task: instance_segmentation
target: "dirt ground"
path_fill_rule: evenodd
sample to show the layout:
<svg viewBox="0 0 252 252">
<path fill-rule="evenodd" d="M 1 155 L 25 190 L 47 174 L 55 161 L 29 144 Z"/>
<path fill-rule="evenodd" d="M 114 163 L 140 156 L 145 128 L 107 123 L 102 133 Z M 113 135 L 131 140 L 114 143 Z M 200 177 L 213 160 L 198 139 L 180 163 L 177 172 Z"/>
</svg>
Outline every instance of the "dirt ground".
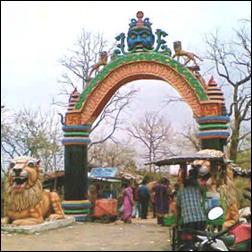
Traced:
<svg viewBox="0 0 252 252">
<path fill-rule="evenodd" d="M 134 219 L 132 224 L 124 224 L 123 222 L 119 221 L 107 224 L 97 223 L 76 223 L 69 227 L 32 234 L 13 234 L 1 233 L 1 251 L 170 251 L 170 244 L 169 227 L 162 227 L 156 224 L 156 219 L 150 219 L 146 220 Z"/>
</svg>

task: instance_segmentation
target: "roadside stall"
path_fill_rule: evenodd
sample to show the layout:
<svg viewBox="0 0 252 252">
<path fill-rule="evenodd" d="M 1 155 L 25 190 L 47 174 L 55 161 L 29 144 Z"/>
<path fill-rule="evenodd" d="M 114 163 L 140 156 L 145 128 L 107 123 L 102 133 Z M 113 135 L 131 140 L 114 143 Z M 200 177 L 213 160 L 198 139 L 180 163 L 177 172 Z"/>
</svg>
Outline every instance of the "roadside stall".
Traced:
<svg viewBox="0 0 252 252">
<path fill-rule="evenodd" d="M 89 192 L 89 199 L 93 205 L 91 211 L 92 212 L 91 216 L 96 219 L 106 222 L 113 221 L 117 219 L 119 213 L 119 209 L 122 204 L 122 181 L 129 181 L 132 187 L 141 182 L 143 178 L 143 176 L 137 174 L 133 174 L 125 171 L 121 171 L 115 167 L 97 167 L 90 170 L 92 171 L 88 174 Z"/>
<path fill-rule="evenodd" d="M 99 167 L 97 168 L 92 168 L 92 169 L 88 176 L 89 188 L 89 198 L 93 206 L 91 215 L 94 219 L 98 219 L 104 222 L 107 222 L 116 220 L 118 212 L 117 210 L 118 206 L 118 198 L 121 191 L 121 179 L 119 176 L 119 172 L 118 168 L 114 167 Z"/>
</svg>

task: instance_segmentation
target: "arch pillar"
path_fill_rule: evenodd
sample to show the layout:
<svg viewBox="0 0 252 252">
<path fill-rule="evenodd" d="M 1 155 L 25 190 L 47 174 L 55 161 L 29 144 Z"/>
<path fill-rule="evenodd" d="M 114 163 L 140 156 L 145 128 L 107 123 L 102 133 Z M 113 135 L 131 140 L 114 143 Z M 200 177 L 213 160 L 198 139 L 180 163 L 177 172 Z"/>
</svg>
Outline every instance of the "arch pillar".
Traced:
<svg viewBox="0 0 252 252">
<path fill-rule="evenodd" d="M 87 184 L 88 172 L 87 145 L 90 143 L 89 134 L 92 125 L 63 125 L 64 137 L 62 141 L 65 148 L 64 153 L 65 158 L 64 161 L 65 172 L 64 189 L 64 200 L 82 200 L 87 199 L 88 186 Z"/>
<path fill-rule="evenodd" d="M 64 133 L 64 137 L 62 141 L 64 148 L 64 168 L 65 172 L 64 181 L 64 200 L 62 203 L 62 207 L 66 215 L 74 217 L 76 221 L 84 222 L 89 220 L 89 215 L 91 207 L 91 202 L 87 201 L 88 195 L 88 168 L 87 147 L 90 142 L 89 136 L 91 125 L 66 125 L 64 124 L 63 129 Z"/>
<path fill-rule="evenodd" d="M 202 149 L 214 149 L 222 151 L 224 151 L 224 146 L 226 145 L 227 139 L 229 136 L 228 127 L 229 117 L 227 116 L 203 116 L 199 118 L 198 117 L 197 121 L 199 125 L 199 131 L 198 136 L 201 141 L 201 145 Z"/>
<path fill-rule="evenodd" d="M 199 130 L 198 137 L 201 141 L 201 145 L 202 149 L 214 149 L 224 151 L 224 147 L 227 143 L 227 139 L 229 136 L 229 126 L 228 124 L 230 120 L 226 110 L 223 93 L 220 88 L 217 84 L 213 77 L 211 77 L 207 84 L 206 89 L 206 93 L 208 96 L 208 101 L 201 101 L 201 116 L 197 118 L 197 122 L 199 126 Z"/>
</svg>

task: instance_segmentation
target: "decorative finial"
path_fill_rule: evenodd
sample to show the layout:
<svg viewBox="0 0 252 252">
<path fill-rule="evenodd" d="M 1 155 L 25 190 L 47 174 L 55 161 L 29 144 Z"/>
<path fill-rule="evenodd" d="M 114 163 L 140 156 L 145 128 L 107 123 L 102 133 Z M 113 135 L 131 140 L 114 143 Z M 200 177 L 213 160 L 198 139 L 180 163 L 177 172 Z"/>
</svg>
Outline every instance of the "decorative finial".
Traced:
<svg viewBox="0 0 252 252">
<path fill-rule="evenodd" d="M 138 19 L 142 19 L 144 15 L 145 14 L 141 11 L 138 11 L 136 15 Z"/>
<path fill-rule="evenodd" d="M 144 21 L 142 19 L 144 15 L 145 14 L 141 11 L 138 11 L 136 15 L 136 16 L 138 19 L 136 23 L 136 26 L 139 27 L 143 27 L 144 25 Z"/>
<path fill-rule="evenodd" d="M 212 75 L 207 84 L 210 85 L 217 85 L 216 81 L 215 81 L 213 76 Z"/>
<path fill-rule="evenodd" d="M 138 11 L 136 15 L 136 16 L 138 20 L 134 19 L 135 18 L 131 19 L 131 23 L 129 24 L 130 28 L 130 29 L 128 30 L 135 29 L 145 28 L 151 31 L 152 30 L 151 27 L 152 23 L 150 23 L 149 18 L 145 18 L 143 21 L 144 13 L 142 11 Z"/>
<path fill-rule="evenodd" d="M 215 81 L 213 76 L 212 75 L 207 84 L 207 88 L 206 92 L 209 98 L 209 100 L 213 101 L 217 101 L 218 103 L 222 103 L 221 107 L 222 109 L 222 115 L 226 115 L 227 113 L 224 100 L 224 96 L 222 91 L 220 87 L 219 88 L 216 81 Z"/>
<path fill-rule="evenodd" d="M 68 107 L 68 111 L 70 111 L 74 110 L 74 108 L 76 104 L 79 100 L 80 94 L 77 89 L 76 86 L 71 94 L 70 94 Z"/>
</svg>

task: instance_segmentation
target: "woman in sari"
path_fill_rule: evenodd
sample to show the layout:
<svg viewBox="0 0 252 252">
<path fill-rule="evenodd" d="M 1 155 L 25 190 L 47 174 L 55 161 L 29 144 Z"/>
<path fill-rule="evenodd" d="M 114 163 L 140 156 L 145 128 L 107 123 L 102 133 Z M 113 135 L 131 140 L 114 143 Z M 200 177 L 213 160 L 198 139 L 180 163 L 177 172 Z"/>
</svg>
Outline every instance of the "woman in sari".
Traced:
<svg viewBox="0 0 252 252">
<path fill-rule="evenodd" d="M 155 198 L 156 211 L 157 219 L 157 223 L 162 225 L 164 224 L 163 221 L 165 215 L 168 214 L 169 208 L 169 181 L 167 178 L 163 177 L 164 178 L 161 178 L 160 182 L 156 184 L 155 188 L 154 186 Z"/>
<path fill-rule="evenodd" d="M 123 199 L 122 197 L 123 203 L 123 215 L 122 220 L 126 223 L 131 223 L 131 220 L 134 203 L 133 198 L 133 191 L 130 185 L 129 186 L 129 182 L 126 182 L 122 185 L 123 189 Z"/>
</svg>

